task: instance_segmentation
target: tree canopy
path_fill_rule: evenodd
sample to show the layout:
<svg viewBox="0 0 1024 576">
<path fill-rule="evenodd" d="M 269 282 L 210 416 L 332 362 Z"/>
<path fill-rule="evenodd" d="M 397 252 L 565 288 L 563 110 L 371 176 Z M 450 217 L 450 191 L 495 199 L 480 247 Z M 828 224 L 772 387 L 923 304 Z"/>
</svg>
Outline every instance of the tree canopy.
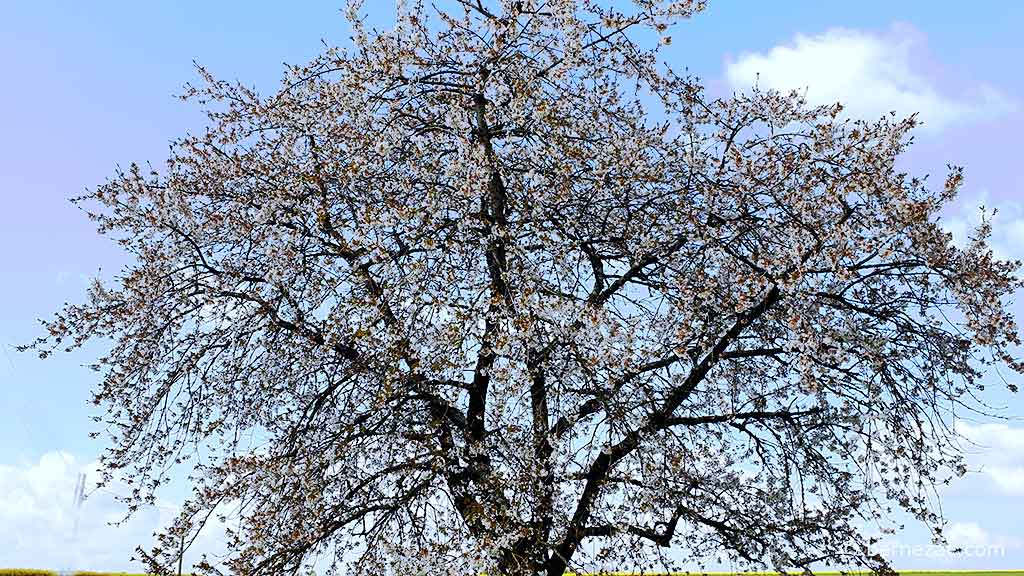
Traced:
<svg viewBox="0 0 1024 576">
<path fill-rule="evenodd" d="M 1016 264 L 993 259 L 984 223 L 967 246 L 956 247 L 937 219 L 963 180 L 958 167 L 937 188 L 896 168 L 917 119 L 849 120 L 836 106 L 810 107 L 799 96 L 762 90 L 716 98 L 659 55 L 703 1 L 452 0 L 438 3 L 400 2 L 393 28 L 368 30 L 358 1 L 347 5 L 353 42 L 288 70 L 279 91 L 269 95 L 207 75 L 185 95 L 208 109 L 208 130 L 174 141 L 168 164 L 156 171 L 133 165 L 77 201 L 133 258 L 124 271 L 45 323 L 48 334 L 32 346 L 44 355 L 95 339 L 109 343 L 95 395 L 110 442 L 103 469 L 133 484 L 132 504 L 144 505 L 176 469 L 189 468 L 193 495 L 150 558 L 155 566 L 175 567 L 180 546 L 227 506 L 239 516 L 227 568 L 241 574 L 292 574 L 313 562 L 366 574 L 548 574 L 597 566 L 633 567 L 719 555 L 738 566 L 802 569 L 825 562 L 887 570 L 868 535 L 903 509 L 942 535 L 934 486 L 964 469 L 952 421 L 960 411 L 976 409 L 982 371 L 995 364 L 1021 370 L 1012 350 L 1020 342 L 1007 300 L 1020 285 Z"/>
</svg>

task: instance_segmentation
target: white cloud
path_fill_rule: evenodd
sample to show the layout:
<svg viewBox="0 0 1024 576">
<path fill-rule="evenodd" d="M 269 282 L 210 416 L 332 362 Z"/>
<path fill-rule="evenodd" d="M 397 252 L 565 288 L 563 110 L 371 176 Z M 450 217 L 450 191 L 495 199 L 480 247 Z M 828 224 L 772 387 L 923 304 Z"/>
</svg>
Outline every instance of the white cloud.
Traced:
<svg viewBox="0 0 1024 576">
<path fill-rule="evenodd" d="M 794 89 L 805 92 L 808 102 L 815 105 L 842 102 L 851 117 L 875 119 L 893 110 L 902 118 L 918 111 L 924 130 L 938 131 L 951 124 L 1000 115 L 1013 108 L 1013 103 L 991 85 L 983 84 L 970 85 L 964 94 L 954 97 L 943 94 L 913 60 L 923 37 L 910 26 L 894 26 L 886 35 L 836 27 L 814 37 L 798 34 L 790 44 L 776 46 L 765 53 L 745 53 L 726 63 L 726 78 L 733 89 L 744 90 L 753 86 L 788 91 Z"/>
<path fill-rule="evenodd" d="M 1007 552 L 1007 551 L 1021 548 L 1021 542 L 1018 538 L 998 534 L 994 534 L 983 528 L 976 522 L 953 522 L 946 530 L 946 539 L 952 547 L 975 553 L 987 550 L 991 553 Z"/>
<path fill-rule="evenodd" d="M 991 544 L 992 538 L 990 534 L 975 522 L 957 522 L 951 524 L 947 530 L 946 536 L 950 544 L 955 547 L 974 547 L 987 546 Z"/>
<path fill-rule="evenodd" d="M 990 479 L 1001 492 L 1011 495 L 1024 495 L 1024 428 L 997 423 L 972 424 L 959 419 L 955 425 L 957 432 L 964 436 L 968 442 L 964 447 L 968 454 L 968 460 L 971 468 L 979 470 Z"/>
<path fill-rule="evenodd" d="M 20 465 L 0 465 L 0 566 L 43 568 L 61 570 L 139 571 L 141 564 L 131 561 L 136 546 L 148 547 L 153 541 L 153 532 L 170 521 L 177 511 L 175 506 L 162 503 L 155 507 L 141 510 L 125 523 L 116 526 L 109 524 L 123 519 L 125 509 L 113 496 L 118 490 L 125 491 L 123 486 L 115 484 L 104 490 L 94 491 L 97 476 L 97 462 L 83 463 L 63 451 L 44 454 L 37 462 Z M 204 551 L 215 551 L 219 540 L 215 529 L 202 536 L 198 547 L 185 558 L 186 565 Z M 74 502 L 74 492 L 79 472 L 87 476 L 86 499 L 79 508 Z"/>
<path fill-rule="evenodd" d="M 993 230 L 989 242 L 996 257 L 1005 260 L 1019 259 L 1024 261 L 1024 203 L 1012 200 L 998 201 L 990 200 L 985 193 L 968 196 L 963 196 L 948 209 L 941 222 L 944 229 L 952 234 L 954 244 L 961 247 L 965 246 L 977 227 L 981 222 L 983 211 L 990 219 Z"/>
</svg>

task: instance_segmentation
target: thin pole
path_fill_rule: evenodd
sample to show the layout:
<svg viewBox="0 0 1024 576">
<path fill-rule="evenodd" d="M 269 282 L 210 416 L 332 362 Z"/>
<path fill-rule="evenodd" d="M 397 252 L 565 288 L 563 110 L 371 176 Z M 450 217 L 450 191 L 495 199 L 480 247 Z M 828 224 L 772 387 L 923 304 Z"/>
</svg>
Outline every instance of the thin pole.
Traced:
<svg viewBox="0 0 1024 576">
<path fill-rule="evenodd" d="M 180 546 L 178 568 L 177 572 L 179 576 L 183 575 L 182 569 L 183 557 L 185 546 L 185 536 L 183 533 L 181 537 L 181 542 Z"/>
</svg>

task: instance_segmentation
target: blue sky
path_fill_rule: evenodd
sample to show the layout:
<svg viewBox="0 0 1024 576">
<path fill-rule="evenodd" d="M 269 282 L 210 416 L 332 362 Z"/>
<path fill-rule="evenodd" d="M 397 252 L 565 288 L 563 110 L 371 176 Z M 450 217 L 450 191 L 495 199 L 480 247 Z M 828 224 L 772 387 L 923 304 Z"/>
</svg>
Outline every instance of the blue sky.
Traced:
<svg viewBox="0 0 1024 576">
<path fill-rule="evenodd" d="M 12 349 L 38 335 L 36 320 L 56 310 L 64 301 L 81 299 L 88 277 L 115 272 L 125 260 L 66 199 L 102 182 L 120 164 L 149 161 L 158 164 L 166 157 L 168 140 L 202 126 L 202 114 L 173 97 L 186 81 L 195 81 L 194 60 L 222 78 L 242 80 L 270 93 L 281 76 L 283 62 L 298 63 L 315 56 L 324 41 L 343 44 L 347 36 L 339 2 L 165 2 L 9 0 L 0 7 L 0 46 L 6 62 L 0 82 L 0 119 L 5 137 L 0 140 L 0 274 L 0 544 L 0 566 L 128 570 L 130 551 L 172 512 L 181 495 L 172 491 L 164 502 L 118 529 L 105 525 L 121 513 L 108 492 L 94 492 L 82 507 L 77 529 L 72 499 L 76 473 L 91 470 L 104 445 L 87 437 L 92 425 L 86 401 L 97 375 L 82 367 L 103 350 L 101 345 L 43 361 Z M 699 17 L 676 28 L 667 60 L 700 76 L 714 94 L 744 90 L 755 80 L 767 87 L 805 87 L 812 102 L 842 99 L 852 115 L 874 116 L 891 109 L 905 115 L 918 110 L 926 122 L 904 164 L 939 181 L 948 162 L 965 164 L 968 177 L 963 197 L 946 215 L 946 226 L 961 239 L 975 217 L 978 203 L 999 208 L 995 248 L 1006 257 L 1024 257 L 1024 177 L 1020 170 L 1019 134 L 1024 133 L 1024 79 L 1018 68 L 1024 57 L 1024 3 L 990 0 L 973 6 L 953 1 L 755 2 L 720 0 Z M 1010 420 L 996 423 L 962 422 L 959 426 L 974 440 L 971 475 L 944 493 L 944 513 L 959 544 L 992 547 L 995 552 L 953 559 L 916 546 L 929 541 L 915 529 L 887 539 L 897 567 L 1024 568 L 1024 421 L 1024 398 L 997 393 L 990 398 Z M 392 3 L 370 3 L 381 17 Z M 217 548 L 215 533 L 202 546 Z"/>
</svg>

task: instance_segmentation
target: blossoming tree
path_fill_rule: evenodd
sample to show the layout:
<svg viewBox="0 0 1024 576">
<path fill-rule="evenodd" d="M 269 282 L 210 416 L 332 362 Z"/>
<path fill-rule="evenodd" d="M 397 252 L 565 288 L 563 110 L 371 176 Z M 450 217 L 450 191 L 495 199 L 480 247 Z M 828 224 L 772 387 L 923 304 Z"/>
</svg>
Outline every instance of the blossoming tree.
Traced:
<svg viewBox="0 0 1024 576">
<path fill-rule="evenodd" d="M 1014 264 L 993 259 L 983 225 L 969 245 L 958 249 L 936 220 L 962 180 L 957 167 L 937 189 L 894 168 L 916 120 L 844 121 L 839 106 L 810 108 L 796 95 L 765 91 L 714 99 L 659 57 L 674 27 L 704 7 L 695 1 L 452 0 L 438 4 L 400 3 L 393 29 L 366 29 L 358 3 L 350 3 L 351 48 L 330 48 L 308 65 L 290 68 L 280 90 L 269 96 L 209 77 L 186 94 L 209 109 L 209 130 L 175 141 L 167 168 L 152 172 L 133 165 L 80 200 L 98 224 L 134 257 L 123 273 L 45 323 L 48 334 L 32 346 L 43 354 L 99 339 L 112 347 L 96 364 L 103 377 L 94 395 L 112 442 L 103 467 L 134 485 L 131 503 L 144 504 L 173 471 L 188 467 L 194 495 L 148 557 L 155 566 L 175 567 L 180 546 L 225 508 L 239 516 L 226 567 L 241 574 L 289 574 L 313 563 L 366 574 L 548 574 L 603 566 L 644 567 L 716 555 L 739 566 L 803 569 L 825 562 L 887 570 L 864 530 L 885 527 L 896 508 L 917 517 L 942 537 L 933 487 L 964 469 L 951 419 L 974 404 L 982 369 L 992 364 L 1022 368 L 1011 354 L 1018 335 L 1005 300 L 1020 285 Z"/>
</svg>

